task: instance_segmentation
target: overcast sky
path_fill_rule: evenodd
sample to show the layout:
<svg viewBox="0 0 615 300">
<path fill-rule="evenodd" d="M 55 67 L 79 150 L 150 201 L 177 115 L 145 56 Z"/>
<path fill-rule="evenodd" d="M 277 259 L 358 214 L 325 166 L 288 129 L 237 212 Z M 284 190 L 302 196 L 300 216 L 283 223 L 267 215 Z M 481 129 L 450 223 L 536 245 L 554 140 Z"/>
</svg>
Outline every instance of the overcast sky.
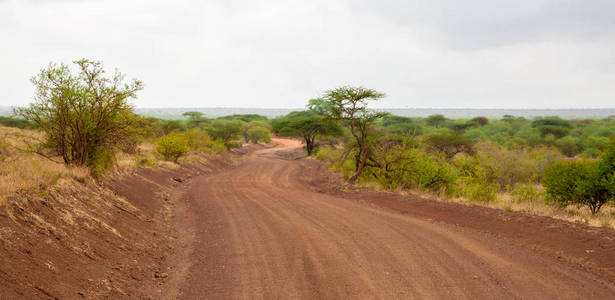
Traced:
<svg viewBox="0 0 615 300">
<path fill-rule="evenodd" d="M 288 108 L 303 107 L 307 101 L 325 90 L 342 85 L 360 85 L 384 92 L 388 95 L 376 107 L 495 108 L 588 108 L 615 107 L 615 1 L 611 0 L 397 0 L 281 0 L 277 1 L 235 0 L 177 0 L 173 1 L 83 0 L 0 0 L 0 105 L 22 105 L 30 102 L 34 91 L 29 79 L 50 62 L 69 62 L 81 58 L 101 60 L 109 71 L 115 68 L 145 83 L 145 88 L 134 102 L 138 107 L 243 107 Z"/>
</svg>

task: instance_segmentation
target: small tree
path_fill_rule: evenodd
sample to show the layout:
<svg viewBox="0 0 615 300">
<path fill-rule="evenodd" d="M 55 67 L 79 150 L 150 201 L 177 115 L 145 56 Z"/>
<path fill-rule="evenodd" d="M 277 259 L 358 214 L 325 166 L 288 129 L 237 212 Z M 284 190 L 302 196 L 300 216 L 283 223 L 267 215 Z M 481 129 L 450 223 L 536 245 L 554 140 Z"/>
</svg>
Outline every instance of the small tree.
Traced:
<svg viewBox="0 0 615 300">
<path fill-rule="evenodd" d="M 347 125 L 356 142 L 359 151 L 356 157 L 356 165 L 354 174 L 350 177 L 350 181 L 356 180 L 364 168 L 370 155 L 368 139 L 368 133 L 370 128 L 376 120 L 377 120 L 389 114 L 382 112 L 378 112 L 368 109 L 368 101 L 374 101 L 385 97 L 385 94 L 374 90 L 361 87 L 357 87 L 345 86 L 325 92 L 324 96 L 321 101 L 316 101 L 322 109 L 326 117 L 333 120 L 344 121 Z"/>
<path fill-rule="evenodd" d="M 67 164 L 87 165 L 91 166 L 103 157 L 108 157 L 121 145 L 122 141 L 137 133 L 133 127 L 136 120 L 133 113 L 133 107 L 129 104 L 128 100 L 136 97 L 136 93 L 143 88 L 142 83 L 136 80 L 125 83 L 125 76 L 117 71 L 110 77 L 106 77 L 101 62 L 83 59 L 74 62 L 78 67 L 78 73 L 73 73 L 68 65 L 51 63 L 36 76 L 31 79 L 36 89 L 35 102 L 24 108 L 18 108 L 14 110 L 15 114 L 37 124 L 46 135 L 47 142 Z"/>
<path fill-rule="evenodd" d="M 442 125 L 447 121 L 447 118 L 444 116 L 440 114 L 435 114 L 427 117 L 426 120 L 427 125 L 432 126 L 438 128 Z"/>
<path fill-rule="evenodd" d="M 250 138 L 248 132 L 251 128 L 256 127 L 260 127 L 264 128 L 268 131 L 270 130 L 271 126 L 266 122 L 258 120 L 257 120 L 242 124 L 241 131 L 241 133 L 244 138 L 245 142 L 249 142 Z"/>
<path fill-rule="evenodd" d="M 177 163 L 179 158 L 184 155 L 189 151 L 189 140 L 182 134 L 176 132 L 172 132 L 158 139 L 157 144 L 156 151 L 163 156 L 164 159 Z"/>
<path fill-rule="evenodd" d="M 232 120 L 218 119 L 213 121 L 210 127 L 206 128 L 208 132 L 215 140 L 220 141 L 224 144 L 228 151 L 235 145 L 234 141 L 238 139 L 241 133 L 242 121 L 238 120 Z"/>
<path fill-rule="evenodd" d="M 196 127 L 200 124 L 198 123 L 205 121 L 204 114 L 200 112 L 196 111 L 190 111 L 182 113 L 182 116 L 187 117 L 188 117 L 189 128 L 190 127 Z"/>
<path fill-rule="evenodd" d="M 483 126 L 487 125 L 489 123 L 489 119 L 485 117 L 481 116 L 471 119 L 470 123 L 471 122 L 472 122 L 482 127 Z"/>
<path fill-rule="evenodd" d="M 597 213 L 603 205 L 612 200 L 615 196 L 615 138 L 611 138 L 605 152 L 600 160 L 578 160 L 569 162 L 565 161 L 559 162 L 551 165 L 545 170 L 544 183 L 547 194 L 552 200 L 563 205 L 574 204 L 585 205 L 591 210 L 592 214 Z"/>
<path fill-rule="evenodd" d="M 304 112 L 294 112 L 275 122 L 274 129 L 279 135 L 283 136 L 300 137 L 305 141 L 307 154 L 309 156 L 314 152 L 316 137 L 335 136 L 339 136 L 343 133 L 341 128 L 338 124 L 326 119 L 314 112 L 310 111 Z"/>
<path fill-rule="evenodd" d="M 191 120 L 195 120 L 197 121 L 203 118 L 203 113 L 196 111 L 189 111 L 184 113 L 181 115 L 187 117 Z"/>
<path fill-rule="evenodd" d="M 271 141 L 271 139 L 270 130 L 264 127 L 259 126 L 255 126 L 250 128 L 247 132 L 248 140 L 253 143 L 256 144 L 259 142 L 265 142 L 267 143 Z"/>
<path fill-rule="evenodd" d="M 426 137 L 426 141 L 428 148 L 435 152 L 440 152 L 444 154 L 447 160 L 452 159 L 455 155 L 459 153 L 474 154 L 474 142 L 470 139 L 461 135 L 451 134 L 433 134 Z"/>
</svg>

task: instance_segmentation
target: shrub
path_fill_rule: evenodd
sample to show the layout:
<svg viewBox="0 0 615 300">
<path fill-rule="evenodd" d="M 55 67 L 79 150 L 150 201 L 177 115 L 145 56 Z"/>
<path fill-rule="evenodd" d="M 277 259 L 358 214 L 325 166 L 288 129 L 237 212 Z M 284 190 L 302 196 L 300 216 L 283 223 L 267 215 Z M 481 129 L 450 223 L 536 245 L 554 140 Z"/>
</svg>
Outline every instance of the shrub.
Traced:
<svg viewBox="0 0 615 300">
<path fill-rule="evenodd" d="M 157 144 L 156 151 L 163 156 L 164 159 L 167 160 L 172 161 L 177 163 L 179 158 L 187 153 L 189 149 L 189 143 L 187 138 L 183 135 L 178 133 L 172 132 L 167 135 L 162 137 L 158 139 Z"/>
<path fill-rule="evenodd" d="M 578 160 L 576 161 L 562 161 L 551 165 L 546 169 L 544 179 L 544 184 L 548 197 L 553 202 L 565 206 L 569 204 L 574 204 L 587 206 L 593 214 L 597 213 L 604 204 L 611 200 L 614 194 L 614 177 L 607 178 L 601 169 L 602 165 L 600 161 L 590 160 Z"/>
<path fill-rule="evenodd" d="M 35 123 L 27 121 L 27 120 L 9 117 L 0 116 L 0 125 L 8 127 L 14 127 L 22 129 L 29 128 L 33 128 L 37 127 Z"/>
<path fill-rule="evenodd" d="M 561 150 L 563 154 L 569 157 L 573 157 L 578 154 L 579 154 L 580 150 L 577 139 L 572 137 L 573 136 L 565 136 L 565 137 L 558 139 L 555 143 L 556 146 Z"/>
<path fill-rule="evenodd" d="M 236 120 L 217 119 L 212 122 L 211 126 L 205 128 L 212 138 L 224 144 L 227 150 L 229 150 L 239 144 L 236 141 L 239 137 L 241 133 L 242 121 Z"/>
<path fill-rule="evenodd" d="M 484 182 L 477 181 L 470 178 L 464 178 L 464 180 L 461 180 L 461 195 L 465 196 L 469 201 L 474 202 L 489 202 L 495 200 L 497 193 L 498 189 L 497 185 Z"/>
<path fill-rule="evenodd" d="M 267 143 L 271 141 L 270 131 L 267 128 L 259 126 L 255 126 L 247 130 L 247 136 L 249 141 L 255 144 L 259 142 L 265 142 Z"/>
<path fill-rule="evenodd" d="M 427 136 L 425 140 L 428 145 L 429 149 L 435 152 L 440 152 L 444 154 L 447 160 L 452 159 L 455 155 L 459 153 L 474 154 L 474 142 L 465 136 L 453 134 L 432 134 Z"/>
<path fill-rule="evenodd" d="M 213 140 L 210 135 L 206 132 L 199 128 L 193 128 L 188 130 L 183 134 L 187 141 L 189 148 L 193 150 L 203 150 L 211 147 Z"/>
<path fill-rule="evenodd" d="M 398 145 L 389 153 L 380 167 L 371 166 L 367 168 L 369 172 L 375 176 L 383 186 L 390 189 L 394 189 L 400 187 L 405 189 L 414 188 L 433 191 L 445 191 L 450 194 L 458 175 L 457 170 L 445 160 L 429 154 L 425 152 L 407 145 Z"/>
<path fill-rule="evenodd" d="M 477 117 L 474 118 L 470 121 L 480 126 L 484 126 L 488 124 L 489 123 L 489 119 L 485 117 L 481 116 Z"/>
<path fill-rule="evenodd" d="M 137 119 L 133 113 L 133 109 L 128 100 L 136 97 L 136 93 L 142 89 L 142 82 L 135 80 L 128 83 L 124 83 L 124 75 L 116 71 L 111 77 L 104 77 L 104 70 L 101 63 L 83 59 L 73 62 L 78 65 L 78 73 L 74 74 L 68 66 L 63 64 L 59 65 L 51 64 L 31 80 L 36 89 L 35 102 L 26 107 L 14 109 L 14 113 L 28 121 L 36 123 L 46 135 L 47 141 L 66 164 L 85 165 L 96 162 L 102 157 L 117 150 L 124 140 L 136 134 L 133 126 Z"/>
</svg>

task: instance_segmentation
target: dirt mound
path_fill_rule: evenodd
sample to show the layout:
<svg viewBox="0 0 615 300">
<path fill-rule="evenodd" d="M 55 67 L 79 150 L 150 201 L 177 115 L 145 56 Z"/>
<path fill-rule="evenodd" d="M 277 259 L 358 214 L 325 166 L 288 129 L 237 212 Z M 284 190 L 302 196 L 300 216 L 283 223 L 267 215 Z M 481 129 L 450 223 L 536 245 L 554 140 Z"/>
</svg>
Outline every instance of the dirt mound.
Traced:
<svg viewBox="0 0 615 300">
<path fill-rule="evenodd" d="M 142 169 L 110 179 L 103 183 L 63 179 L 54 186 L 35 193 L 21 193 L 10 198 L 6 207 L 0 208 L 0 298 L 16 299 L 55 298 L 93 298 L 129 299 L 148 298 L 160 292 L 159 285 L 166 280 L 168 271 L 161 269 L 161 264 L 173 250 L 175 233 L 171 220 L 174 214 L 172 202 L 173 194 L 177 187 L 186 184 L 192 176 L 221 170 L 233 164 L 233 160 L 228 157 L 216 157 L 194 166 L 177 169 Z M 172 178 L 180 178 L 181 183 Z"/>
</svg>

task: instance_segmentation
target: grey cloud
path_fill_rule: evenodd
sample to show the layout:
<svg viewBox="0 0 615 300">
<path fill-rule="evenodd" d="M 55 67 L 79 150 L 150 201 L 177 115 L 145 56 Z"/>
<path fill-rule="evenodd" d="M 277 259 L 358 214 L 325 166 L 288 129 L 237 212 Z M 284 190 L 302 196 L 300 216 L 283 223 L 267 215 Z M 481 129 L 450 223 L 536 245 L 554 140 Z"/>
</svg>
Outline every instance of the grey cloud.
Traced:
<svg viewBox="0 0 615 300">
<path fill-rule="evenodd" d="M 349 6 L 365 15 L 373 15 L 402 26 L 419 28 L 430 32 L 434 41 L 452 47 L 475 49 L 552 39 L 588 39 L 615 36 L 615 1 L 607 0 L 540 0 L 522 1 L 500 0 L 478 0 L 404 1 L 386 0 L 376 1 L 363 0 L 349 2 Z"/>
</svg>

